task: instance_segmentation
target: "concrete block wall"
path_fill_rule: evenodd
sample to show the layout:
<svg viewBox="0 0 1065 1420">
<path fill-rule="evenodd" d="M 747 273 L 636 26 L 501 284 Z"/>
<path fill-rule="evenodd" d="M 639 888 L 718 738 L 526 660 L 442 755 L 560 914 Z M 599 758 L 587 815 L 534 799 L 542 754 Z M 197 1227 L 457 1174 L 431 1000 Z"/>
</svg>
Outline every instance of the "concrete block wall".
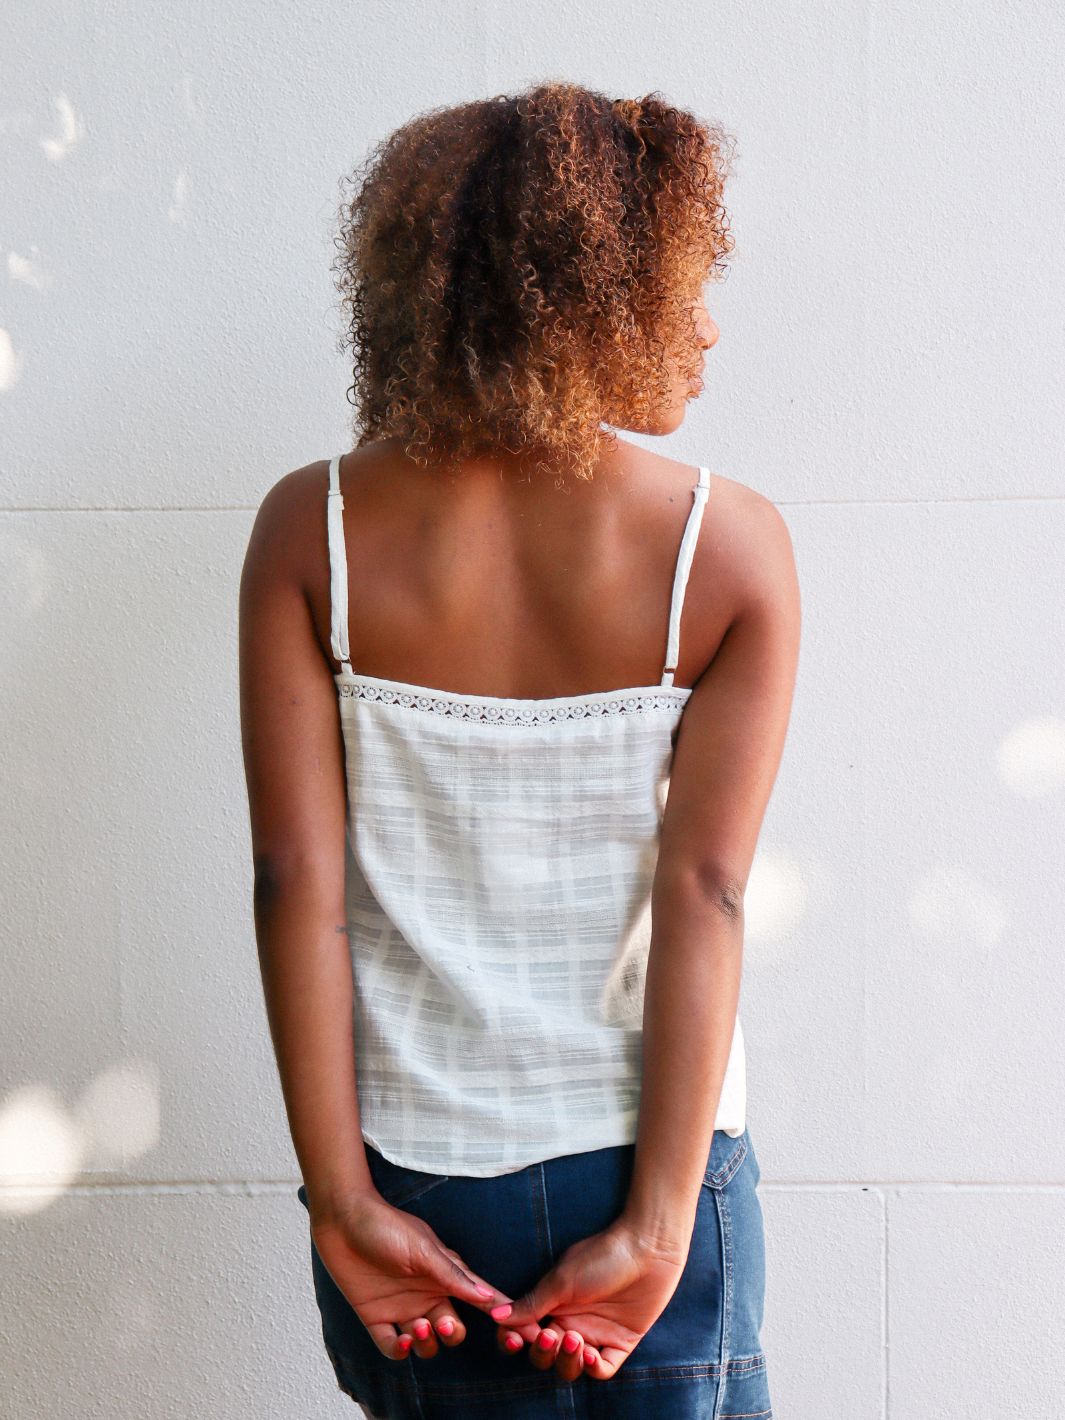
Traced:
<svg viewBox="0 0 1065 1420">
<path fill-rule="evenodd" d="M 1056 7 L 897 3 L 721 8 L 702 3 L 493 6 L 144 7 L 15 5 L 0 116 L 4 301 L 0 307 L 0 714 L 5 792 L 0 1084 L 0 1413 L 21 1419 L 175 1420 L 207 1407 L 216 1420 L 351 1414 L 321 1352 L 301 1204 L 258 984 L 237 705 L 235 594 L 248 530 L 263 493 L 286 470 L 350 445 L 329 248 L 338 176 L 412 111 L 557 75 L 632 95 L 656 89 L 731 128 L 740 147 L 729 200 L 738 250 L 711 307 L 722 330 L 703 396 L 667 449 L 758 488 L 779 503 L 792 530 L 804 593 L 804 642 L 789 739 L 748 892 L 743 1016 L 769 1254 L 766 1340 L 777 1416 L 791 1420 L 929 1420 L 1065 1413 L 1063 1250 L 1062 852 L 1065 779 L 1063 366 L 1061 13 Z"/>
</svg>

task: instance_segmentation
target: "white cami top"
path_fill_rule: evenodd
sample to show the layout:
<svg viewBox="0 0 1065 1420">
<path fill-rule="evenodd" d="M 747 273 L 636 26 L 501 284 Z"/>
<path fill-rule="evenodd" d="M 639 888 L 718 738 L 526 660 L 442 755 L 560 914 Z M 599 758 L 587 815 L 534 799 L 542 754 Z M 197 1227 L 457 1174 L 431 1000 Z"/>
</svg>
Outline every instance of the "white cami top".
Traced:
<svg viewBox="0 0 1065 1420">
<path fill-rule="evenodd" d="M 702 467 L 676 562 L 663 675 L 659 684 L 539 699 L 476 696 L 355 673 L 349 659 L 347 566 L 337 454 L 330 462 L 327 516 L 331 601 L 331 640 L 344 744 L 347 788 L 346 916 L 353 971 L 356 1080 L 363 1139 L 402 1166 L 446 1174 L 493 1177 L 554 1156 L 632 1142 L 636 1139 L 641 1073 L 643 989 L 650 938 L 650 899 L 676 730 L 691 689 L 674 686 L 683 598 L 710 481 Z M 743 1036 L 738 1016 L 714 1127 L 738 1138 L 745 1128 L 746 1085 Z"/>
</svg>

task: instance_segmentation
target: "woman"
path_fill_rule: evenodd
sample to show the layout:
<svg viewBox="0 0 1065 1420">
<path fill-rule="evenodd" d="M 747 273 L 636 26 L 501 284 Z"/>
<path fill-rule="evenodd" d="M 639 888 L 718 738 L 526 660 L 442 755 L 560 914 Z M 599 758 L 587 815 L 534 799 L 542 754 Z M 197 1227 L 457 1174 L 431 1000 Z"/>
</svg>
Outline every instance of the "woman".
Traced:
<svg viewBox="0 0 1065 1420">
<path fill-rule="evenodd" d="M 268 1016 L 309 1219 L 312 1273 L 326 1347 L 341 1388 L 375 1417 L 770 1417 L 762 1324 L 764 1245 L 738 1017 L 744 890 L 785 738 L 799 645 L 799 602 L 790 538 L 772 502 L 741 484 L 646 450 L 603 426 L 662 436 L 678 428 L 718 332 L 702 297 L 733 245 L 721 200 L 730 140 L 657 96 L 619 101 L 570 83 L 546 83 L 522 93 L 420 114 L 374 150 L 343 206 L 337 265 L 353 354 L 357 447 L 284 476 L 262 501 L 247 551 L 240 596 L 241 706 L 253 845 L 255 918 Z"/>
</svg>

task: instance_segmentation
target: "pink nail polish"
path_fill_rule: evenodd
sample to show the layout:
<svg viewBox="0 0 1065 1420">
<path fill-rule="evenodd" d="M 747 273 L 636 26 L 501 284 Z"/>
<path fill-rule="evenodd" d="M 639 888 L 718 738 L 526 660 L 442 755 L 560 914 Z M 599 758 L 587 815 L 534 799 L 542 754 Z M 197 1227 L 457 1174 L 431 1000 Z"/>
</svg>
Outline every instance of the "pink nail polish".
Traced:
<svg viewBox="0 0 1065 1420">
<path fill-rule="evenodd" d="M 584 1365 L 589 1367 L 593 1365 L 595 1361 L 595 1357 L 593 1352 L 586 1349 L 583 1354 L 583 1359 Z"/>
<path fill-rule="evenodd" d="M 494 1320 L 499 1321 L 505 1320 L 509 1316 L 513 1309 L 512 1304 L 500 1304 L 490 1310 L 490 1315 Z"/>
<path fill-rule="evenodd" d="M 508 1350 L 513 1351 L 520 1349 L 523 1343 L 521 1337 L 515 1334 L 509 1334 L 505 1340 L 505 1345 Z"/>
<path fill-rule="evenodd" d="M 562 1347 L 567 1353 L 572 1354 L 578 1350 L 580 1343 L 577 1338 L 571 1335 L 567 1335 L 563 1338 Z"/>
<path fill-rule="evenodd" d="M 414 1325 L 413 1330 L 416 1337 L 421 1340 L 427 1339 L 431 1331 L 431 1327 L 427 1321 L 419 1321 Z"/>
<path fill-rule="evenodd" d="M 548 1350 L 553 1349 L 556 1339 L 553 1334 L 547 1331 L 541 1331 L 538 1336 L 538 1345 L 544 1350 Z"/>
<path fill-rule="evenodd" d="M 454 1322 L 449 1319 L 445 1319 L 439 1323 L 437 1329 L 440 1334 L 444 1336 L 450 1336 L 454 1330 Z"/>
</svg>

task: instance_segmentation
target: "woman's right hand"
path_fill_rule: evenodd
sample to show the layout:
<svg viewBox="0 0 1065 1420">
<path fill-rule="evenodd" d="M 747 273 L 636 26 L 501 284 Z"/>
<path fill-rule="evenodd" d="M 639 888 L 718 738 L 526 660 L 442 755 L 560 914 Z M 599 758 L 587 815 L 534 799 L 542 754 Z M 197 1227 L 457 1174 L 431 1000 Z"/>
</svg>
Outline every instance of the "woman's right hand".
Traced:
<svg viewBox="0 0 1065 1420">
<path fill-rule="evenodd" d="M 412 1350 L 422 1358 L 437 1354 L 437 1338 L 448 1346 L 459 1345 L 467 1331 L 450 1299 L 459 1298 L 484 1311 L 510 1300 L 470 1270 L 455 1251 L 445 1246 L 427 1223 L 385 1202 L 376 1190 L 363 1190 L 325 1208 L 309 1207 L 312 1239 L 324 1266 L 385 1356 L 400 1361 Z"/>
<path fill-rule="evenodd" d="M 539 1370 L 554 1365 L 563 1379 L 572 1380 L 582 1373 L 603 1381 L 613 1376 L 664 1310 L 675 1291 L 686 1264 L 688 1249 L 643 1238 L 620 1218 L 603 1231 L 575 1242 L 531 1290 L 514 1301 L 510 1314 L 497 1319 L 500 1345 L 508 1351 L 507 1336 L 514 1332 L 530 1343 L 529 1358 Z M 571 1352 L 562 1341 L 573 1333 L 579 1343 Z"/>
</svg>

